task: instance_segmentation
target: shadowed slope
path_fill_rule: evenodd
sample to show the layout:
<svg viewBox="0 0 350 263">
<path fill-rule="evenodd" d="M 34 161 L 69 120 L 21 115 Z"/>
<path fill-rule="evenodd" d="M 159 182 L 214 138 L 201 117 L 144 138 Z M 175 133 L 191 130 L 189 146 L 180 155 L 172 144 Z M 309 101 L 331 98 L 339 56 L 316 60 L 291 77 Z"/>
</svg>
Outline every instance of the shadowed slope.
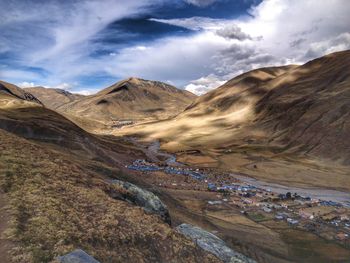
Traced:
<svg viewBox="0 0 350 263">
<path fill-rule="evenodd" d="M 350 51 L 345 51 L 332 54 L 312 61 L 291 71 L 284 75 L 269 82 L 266 87 L 272 89 L 256 104 L 256 111 L 258 115 L 254 124 L 254 128 L 259 129 L 264 129 L 267 133 L 269 143 L 277 143 L 285 146 L 287 149 L 297 147 L 299 152 L 324 157 L 328 159 L 339 161 L 346 164 L 350 164 L 350 59 Z"/>
<path fill-rule="evenodd" d="M 204 155 L 207 161 L 204 165 L 231 169 L 267 180 L 291 185 L 327 187 L 350 190 L 348 165 L 350 164 L 350 88 L 350 51 L 342 51 L 320 58 L 300 66 L 258 69 L 238 76 L 217 89 L 200 97 L 182 113 L 173 119 L 146 125 L 135 126 L 122 132 L 126 134 L 135 134 L 146 139 L 162 139 L 162 149 L 177 152 L 196 149 L 199 156 L 184 153 L 183 161 L 199 162 Z"/>
<path fill-rule="evenodd" d="M 176 122 L 171 121 L 155 124 L 160 127 L 143 127 L 140 132 L 151 136 L 177 142 L 184 145 L 189 144 L 193 146 L 205 144 L 209 147 L 219 147 L 229 144 L 241 145 L 247 143 L 262 146 L 277 147 L 282 151 L 290 151 L 302 154 L 309 154 L 333 160 L 337 160 L 344 164 L 350 164 L 350 132 L 350 51 L 336 53 L 317 59 L 298 67 L 294 66 L 258 69 L 241 75 L 229 81 L 222 86 L 200 97 L 182 113 L 176 117 Z"/>
</svg>

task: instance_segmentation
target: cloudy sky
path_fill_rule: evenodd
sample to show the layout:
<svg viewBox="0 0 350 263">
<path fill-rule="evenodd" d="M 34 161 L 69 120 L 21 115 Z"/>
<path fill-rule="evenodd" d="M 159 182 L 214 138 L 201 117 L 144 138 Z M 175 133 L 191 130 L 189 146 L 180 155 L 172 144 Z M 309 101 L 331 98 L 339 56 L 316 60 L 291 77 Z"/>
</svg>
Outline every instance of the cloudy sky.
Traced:
<svg viewBox="0 0 350 263">
<path fill-rule="evenodd" d="M 87 94 L 103 88 L 119 80 L 132 76 L 148 79 L 164 81 L 199 94 L 216 87 L 238 74 L 257 67 L 295 63 L 301 63 L 334 51 L 350 49 L 350 0 L 344 0 L 165 0 L 0 0 L 0 79 L 17 84 L 23 87 L 37 85 L 60 88 Z"/>
</svg>

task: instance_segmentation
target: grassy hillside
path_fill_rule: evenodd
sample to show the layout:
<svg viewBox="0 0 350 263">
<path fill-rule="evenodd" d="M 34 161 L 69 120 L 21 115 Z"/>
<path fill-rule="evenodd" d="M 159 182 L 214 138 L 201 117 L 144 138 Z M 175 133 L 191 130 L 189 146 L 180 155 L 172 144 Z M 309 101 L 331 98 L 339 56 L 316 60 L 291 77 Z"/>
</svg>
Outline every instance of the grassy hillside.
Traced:
<svg viewBox="0 0 350 263">
<path fill-rule="evenodd" d="M 277 67 L 257 69 L 240 75 L 218 88 L 200 97 L 182 113 L 170 120 L 135 126 L 130 129 L 124 129 L 121 133 L 137 135 L 145 140 L 162 139 L 162 147 L 169 151 L 178 152 L 182 161 L 207 166 L 211 166 L 246 173 L 266 180 L 303 186 L 314 186 L 335 188 L 346 190 L 350 190 L 349 175 L 350 145 L 347 139 L 350 135 L 349 100 L 350 85 L 349 72 L 350 50 L 329 55 L 299 66 Z"/>
<path fill-rule="evenodd" d="M 63 105 L 82 98 L 84 97 L 83 95 L 70 93 L 70 92 L 65 90 L 41 87 L 34 87 L 30 88 L 26 88 L 25 91 L 27 91 L 32 94 L 37 98 L 47 107 L 51 109 L 56 109 L 61 106 Z"/>
<path fill-rule="evenodd" d="M 119 82 L 93 95 L 85 97 L 79 100 L 64 105 L 56 109 L 60 112 L 77 117 L 82 117 L 86 119 L 99 122 L 104 124 L 112 121 L 127 120 L 163 119 L 176 115 L 185 109 L 196 97 L 193 93 L 178 89 L 170 85 L 156 81 L 152 81 L 135 78 L 130 78 Z"/>
<path fill-rule="evenodd" d="M 5 230 L 6 242 L 0 241 L 0 251 L 7 251 L 10 244 L 10 258 L 15 262 L 49 262 L 59 255 L 67 253 L 77 248 L 82 248 L 102 262 L 219 262 L 214 256 L 209 255 L 174 230 L 155 215 L 146 214 L 143 209 L 126 202 L 112 198 L 110 194 L 114 187 L 106 180 L 113 178 L 126 177 L 122 174 L 120 158 L 135 158 L 136 151 L 128 157 L 129 150 L 114 138 L 99 137 L 89 134 L 57 113 L 36 104 L 17 97 L 5 96 L 0 98 L 0 203 L 6 203 L 6 211 L 1 213 L 9 216 L 0 218 L 1 231 Z"/>
</svg>

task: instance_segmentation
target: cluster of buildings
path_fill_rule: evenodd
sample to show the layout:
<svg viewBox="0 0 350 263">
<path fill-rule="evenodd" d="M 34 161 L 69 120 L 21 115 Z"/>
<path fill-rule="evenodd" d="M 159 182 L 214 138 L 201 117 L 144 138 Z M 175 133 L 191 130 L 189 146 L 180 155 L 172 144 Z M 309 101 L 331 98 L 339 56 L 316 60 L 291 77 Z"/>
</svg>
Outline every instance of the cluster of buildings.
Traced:
<svg viewBox="0 0 350 263">
<path fill-rule="evenodd" d="M 350 209 L 337 202 L 315 199 L 288 192 L 284 194 L 277 194 L 268 189 L 264 189 L 240 182 L 231 185 L 208 183 L 208 190 L 223 193 L 229 193 L 229 198 L 225 194 L 225 198 L 229 200 L 228 203 L 233 205 L 240 209 L 241 213 L 258 222 L 272 220 L 284 222 L 290 226 L 295 227 L 312 232 L 326 239 L 341 242 L 342 244 L 350 247 Z M 220 203 L 215 204 L 220 205 Z"/>
<path fill-rule="evenodd" d="M 206 173 L 197 169 L 193 169 L 185 167 L 176 167 L 165 165 L 158 165 L 150 163 L 145 160 L 135 160 L 132 165 L 126 167 L 130 169 L 145 172 L 163 171 L 168 174 L 189 176 L 195 184 L 201 185 L 201 189 L 216 192 L 222 197 L 217 200 L 208 201 L 208 205 L 212 206 L 229 205 L 240 209 L 241 213 L 255 221 L 261 221 L 274 220 L 280 222 L 284 222 L 291 227 L 295 227 L 309 231 L 329 240 L 334 240 L 350 245 L 350 209 L 337 202 L 321 200 L 288 192 L 284 194 L 278 194 L 268 189 L 261 188 L 235 179 L 223 174 Z M 180 183 L 172 183 L 169 187 L 181 187 Z"/>
<path fill-rule="evenodd" d="M 115 120 L 113 121 L 112 121 L 108 124 L 113 128 L 117 128 L 119 129 L 125 126 L 128 126 L 134 124 L 134 122 L 130 120 Z"/>
<path fill-rule="evenodd" d="M 205 179 L 205 175 L 200 172 L 199 173 L 199 169 L 194 170 L 194 169 L 182 167 L 164 166 L 157 165 L 153 163 L 150 163 L 145 160 L 141 159 L 137 159 L 139 160 L 134 161 L 132 165 L 127 166 L 128 170 L 129 169 L 146 172 L 157 171 L 163 171 L 168 174 L 172 174 L 189 176 L 197 180 L 203 180 Z"/>
</svg>

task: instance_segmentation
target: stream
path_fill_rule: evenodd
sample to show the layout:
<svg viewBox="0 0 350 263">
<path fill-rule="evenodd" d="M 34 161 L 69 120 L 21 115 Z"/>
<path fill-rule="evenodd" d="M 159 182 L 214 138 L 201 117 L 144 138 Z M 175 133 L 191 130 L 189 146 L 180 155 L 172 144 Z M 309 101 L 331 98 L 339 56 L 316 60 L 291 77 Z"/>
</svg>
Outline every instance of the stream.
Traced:
<svg viewBox="0 0 350 263">
<path fill-rule="evenodd" d="M 166 158 L 166 161 L 165 161 L 168 166 L 182 166 L 184 165 L 178 162 L 177 163 L 177 159 L 175 155 L 164 152 L 160 152 L 160 143 L 158 140 L 154 142 L 148 147 L 148 151 L 152 153 L 153 156 L 161 156 Z"/>
<path fill-rule="evenodd" d="M 313 188 L 305 188 L 289 186 L 282 185 L 280 184 L 267 182 L 243 175 L 232 173 L 231 175 L 240 181 L 246 184 L 259 188 L 267 190 L 280 194 L 284 194 L 288 192 L 297 193 L 302 196 L 317 199 L 339 203 L 346 207 L 350 207 L 350 193 L 334 190 L 329 189 Z M 145 154 L 152 160 L 159 160 L 158 156 L 162 156 L 166 159 L 166 163 L 169 167 L 178 166 L 176 167 L 185 166 L 181 163 L 177 162 L 176 155 L 160 151 L 160 142 L 157 140 L 145 149 Z M 133 143 L 137 143 L 134 139 Z"/>
</svg>

